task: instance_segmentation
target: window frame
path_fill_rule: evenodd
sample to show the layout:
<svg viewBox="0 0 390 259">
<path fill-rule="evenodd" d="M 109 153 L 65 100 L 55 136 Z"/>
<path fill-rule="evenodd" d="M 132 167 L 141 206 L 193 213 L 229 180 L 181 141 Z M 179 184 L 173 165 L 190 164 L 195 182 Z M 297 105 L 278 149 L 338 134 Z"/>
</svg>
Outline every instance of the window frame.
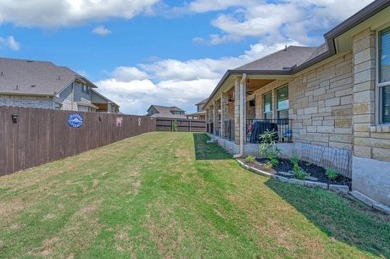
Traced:
<svg viewBox="0 0 390 259">
<path fill-rule="evenodd" d="M 390 34 L 390 24 L 387 24 L 377 29 L 376 34 L 376 47 L 375 45 L 376 51 L 375 49 L 376 55 L 376 69 L 375 67 L 376 72 L 375 73 L 376 77 L 375 81 L 376 85 L 375 94 L 375 98 L 376 102 L 375 107 L 376 114 L 375 119 L 376 125 L 389 125 L 390 121 L 386 122 L 383 121 L 383 104 L 384 106 L 383 99 L 383 94 L 382 92 L 384 87 L 390 87 L 390 80 L 385 82 L 380 82 L 380 53 L 381 39 L 380 35 L 382 31 L 388 30 Z"/>
<path fill-rule="evenodd" d="M 263 94 L 263 108 L 262 106 L 263 110 L 263 119 L 267 120 L 268 119 L 272 120 L 273 118 L 273 95 L 272 91 L 269 91 Z M 270 110 L 267 112 L 265 111 L 265 107 L 266 103 L 265 98 L 268 94 L 269 95 L 271 96 L 270 101 Z M 267 118 L 266 114 L 270 114 L 270 118 Z"/>
<path fill-rule="evenodd" d="M 90 94 L 90 90 L 88 85 L 83 83 L 81 88 L 83 93 L 88 94 Z"/>
<path fill-rule="evenodd" d="M 276 119 L 281 120 L 289 119 L 289 109 L 290 105 L 289 100 L 289 89 L 288 84 L 285 84 L 275 89 L 276 101 Z M 286 88 L 287 89 L 287 93 L 288 107 L 285 109 L 279 109 L 278 104 L 279 106 L 278 95 L 278 91 L 282 89 L 282 88 Z M 282 111 L 287 111 L 287 118 L 279 118 L 279 112 Z"/>
</svg>

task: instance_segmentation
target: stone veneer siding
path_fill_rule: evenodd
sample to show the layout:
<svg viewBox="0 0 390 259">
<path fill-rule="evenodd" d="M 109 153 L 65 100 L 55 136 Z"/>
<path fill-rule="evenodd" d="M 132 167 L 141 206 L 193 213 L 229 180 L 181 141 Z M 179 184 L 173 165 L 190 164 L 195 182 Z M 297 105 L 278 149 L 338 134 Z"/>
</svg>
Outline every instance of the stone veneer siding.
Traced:
<svg viewBox="0 0 390 259">
<path fill-rule="evenodd" d="M 377 125 L 375 119 L 376 110 L 378 103 L 375 96 L 376 90 L 376 32 L 367 29 L 354 36 L 353 39 L 354 65 L 353 70 L 354 74 L 353 103 L 354 143 L 352 165 L 353 169 L 352 180 L 352 186 L 353 190 L 358 191 L 369 197 L 390 207 L 390 125 Z"/>
<path fill-rule="evenodd" d="M 352 53 L 348 53 L 332 61 L 317 68 L 307 72 L 298 77 L 294 78 L 289 84 L 289 101 L 290 103 L 289 118 L 293 120 L 293 127 L 294 141 L 336 148 L 352 151 L 352 102 L 353 98 L 352 73 Z"/>
<path fill-rule="evenodd" d="M 19 96 L 14 96 L 0 95 L 0 106 L 13 106 L 17 107 L 34 108 L 53 109 L 53 101 L 51 98 L 45 97 L 41 97 Z"/>
</svg>

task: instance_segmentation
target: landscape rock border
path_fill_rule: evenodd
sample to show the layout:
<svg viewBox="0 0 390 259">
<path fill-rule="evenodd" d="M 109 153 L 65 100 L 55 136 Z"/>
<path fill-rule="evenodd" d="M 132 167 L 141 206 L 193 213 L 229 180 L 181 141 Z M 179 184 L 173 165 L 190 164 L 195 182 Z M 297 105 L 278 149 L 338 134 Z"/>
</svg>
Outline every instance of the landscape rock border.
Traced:
<svg viewBox="0 0 390 259">
<path fill-rule="evenodd" d="M 244 168 L 257 174 L 263 175 L 266 176 L 271 177 L 280 181 L 304 186 L 312 188 L 318 187 L 319 188 L 336 191 L 337 192 L 345 194 L 349 193 L 349 186 L 345 185 L 341 185 L 329 184 L 321 182 L 316 182 L 308 180 L 301 180 L 293 178 L 289 178 L 278 175 L 271 174 L 262 170 L 252 167 L 246 164 L 238 159 L 236 159 L 240 166 Z"/>
<path fill-rule="evenodd" d="M 305 180 L 301 180 L 292 178 L 288 178 L 278 175 L 271 174 L 262 170 L 252 167 L 246 164 L 238 159 L 236 159 L 240 166 L 254 173 L 273 178 L 283 182 L 300 185 L 311 188 L 315 188 L 316 187 L 328 190 L 335 191 L 342 194 L 349 194 L 361 201 L 365 204 L 380 211 L 390 215 L 390 207 L 377 202 L 356 191 L 350 191 L 349 186 L 345 185 L 341 185 L 329 184 L 321 182 L 317 182 Z"/>
</svg>

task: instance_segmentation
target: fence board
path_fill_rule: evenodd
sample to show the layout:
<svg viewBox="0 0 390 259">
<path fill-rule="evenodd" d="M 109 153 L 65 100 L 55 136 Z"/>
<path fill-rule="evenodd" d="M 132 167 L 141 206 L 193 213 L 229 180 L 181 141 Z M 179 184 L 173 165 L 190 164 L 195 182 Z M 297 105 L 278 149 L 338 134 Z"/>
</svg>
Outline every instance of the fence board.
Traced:
<svg viewBox="0 0 390 259">
<path fill-rule="evenodd" d="M 177 124 L 177 131 L 182 132 L 206 132 L 206 122 L 203 120 L 180 119 L 166 118 L 156 118 L 156 130 L 159 131 L 172 131 L 173 129 L 173 124 L 175 120 Z"/>
<path fill-rule="evenodd" d="M 92 113 L 69 111 L 60 111 L 41 109 L 10 107 L 1 106 L 0 109 L 0 138 L 0 176 L 42 164 L 48 162 L 60 159 L 121 140 L 130 137 L 156 130 L 156 122 L 155 118 L 127 115 L 96 113 Z M 79 128 L 72 128 L 68 125 L 67 118 L 71 113 L 77 113 L 81 115 L 84 121 L 83 125 Z M 13 113 L 18 114 L 17 124 L 12 122 L 11 117 Z"/>
</svg>

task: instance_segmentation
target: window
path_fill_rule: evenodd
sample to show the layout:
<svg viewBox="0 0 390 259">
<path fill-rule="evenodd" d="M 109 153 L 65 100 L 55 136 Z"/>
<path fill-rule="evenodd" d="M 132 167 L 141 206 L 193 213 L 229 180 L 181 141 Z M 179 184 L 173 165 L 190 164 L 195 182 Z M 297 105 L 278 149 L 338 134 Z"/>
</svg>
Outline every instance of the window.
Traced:
<svg viewBox="0 0 390 259">
<path fill-rule="evenodd" d="M 62 106 L 62 104 L 60 103 L 55 102 L 54 105 L 54 109 L 57 110 L 61 110 Z"/>
<path fill-rule="evenodd" d="M 276 90 L 277 102 L 277 119 L 288 119 L 289 100 L 288 97 L 288 85 L 286 85 Z"/>
<path fill-rule="evenodd" d="M 85 94 L 89 94 L 89 88 L 86 84 L 82 84 L 82 92 L 87 93 Z"/>
<path fill-rule="evenodd" d="M 390 27 L 378 32 L 378 77 L 379 97 L 380 97 L 379 104 L 379 123 L 390 123 Z"/>
<path fill-rule="evenodd" d="M 264 119 L 272 119 L 272 92 L 270 92 L 263 95 L 263 107 Z"/>
</svg>

